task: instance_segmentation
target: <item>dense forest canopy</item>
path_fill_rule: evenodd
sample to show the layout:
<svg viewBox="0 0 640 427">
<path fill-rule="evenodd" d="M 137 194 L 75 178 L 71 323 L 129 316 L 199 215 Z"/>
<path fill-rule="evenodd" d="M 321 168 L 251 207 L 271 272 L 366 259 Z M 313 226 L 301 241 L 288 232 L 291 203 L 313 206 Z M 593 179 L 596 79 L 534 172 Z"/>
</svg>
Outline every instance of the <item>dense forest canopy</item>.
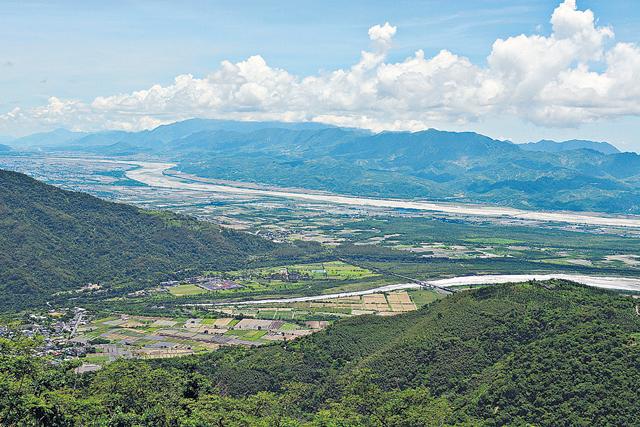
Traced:
<svg viewBox="0 0 640 427">
<path fill-rule="evenodd" d="M 172 213 L 146 211 L 127 205 L 104 201 L 86 194 L 66 191 L 41 183 L 22 174 L 0 170 L 0 310 L 17 309 L 42 300 L 53 293 L 78 288 L 88 283 L 151 283 L 170 276 L 181 270 L 226 269 L 238 268 L 257 256 L 265 255 L 274 250 L 276 245 L 256 236 L 220 228 L 215 225 Z"/>
<path fill-rule="evenodd" d="M 363 316 L 340 321 L 325 331 L 298 340 L 254 349 L 229 348 L 206 355 L 156 361 L 120 361 L 108 365 L 99 372 L 75 376 L 69 364 L 51 366 L 41 359 L 29 356 L 29 342 L 23 338 L 0 340 L 0 419 L 3 424 L 45 425 L 246 426 L 355 426 L 510 425 L 571 426 L 576 425 L 636 425 L 640 406 L 636 387 L 640 382 L 640 317 L 635 314 L 636 301 L 629 297 L 559 281 L 494 286 L 461 292 L 414 312 L 391 318 Z"/>
</svg>

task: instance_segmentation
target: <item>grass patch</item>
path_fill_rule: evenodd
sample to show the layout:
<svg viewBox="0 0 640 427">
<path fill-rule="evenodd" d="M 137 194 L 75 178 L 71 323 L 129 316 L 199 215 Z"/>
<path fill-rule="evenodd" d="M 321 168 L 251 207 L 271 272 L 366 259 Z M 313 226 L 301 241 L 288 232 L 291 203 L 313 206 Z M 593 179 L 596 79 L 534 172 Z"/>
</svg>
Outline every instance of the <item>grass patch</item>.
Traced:
<svg viewBox="0 0 640 427">
<path fill-rule="evenodd" d="M 278 329 L 281 331 L 288 331 L 293 330 L 300 329 L 300 326 L 292 323 L 285 323 Z"/>
<path fill-rule="evenodd" d="M 435 301 L 444 297 L 445 296 L 435 291 L 427 290 L 410 290 L 408 292 L 412 300 L 418 308 L 431 303 Z"/>
<path fill-rule="evenodd" d="M 235 336 L 244 340 L 253 341 L 257 341 L 261 338 L 268 333 L 268 331 L 262 330 L 230 330 L 224 335 Z"/>
<path fill-rule="evenodd" d="M 173 286 L 168 288 L 169 293 L 170 293 L 174 296 L 178 297 L 194 295 L 202 294 L 208 292 L 205 290 L 195 285 L 191 284 L 182 284 L 184 285 Z"/>
<path fill-rule="evenodd" d="M 87 354 L 86 357 L 82 358 L 83 363 L 94 364 L 103 365 L 109 361 L 109 357 L 105 355 L 95 354 Z"/>
</svg>

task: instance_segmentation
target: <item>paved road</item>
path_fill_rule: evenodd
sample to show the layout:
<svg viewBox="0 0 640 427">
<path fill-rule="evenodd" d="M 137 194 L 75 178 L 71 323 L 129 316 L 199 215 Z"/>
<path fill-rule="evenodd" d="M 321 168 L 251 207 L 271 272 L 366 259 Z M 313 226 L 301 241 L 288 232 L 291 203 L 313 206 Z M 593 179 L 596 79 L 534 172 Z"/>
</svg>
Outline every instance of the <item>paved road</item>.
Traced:
<svg viewBox="0 0 640 427">
<path fill-rule="evenodd" d="M 82 312 L 80 313 L 79 313 L 77 318 L 75 322 L 71 332 L 70 333 L 70 338 L 72 338 L 76 335 L 77 331 L 78 328 L 84 316 L 84 313 Z"/>
</svg>

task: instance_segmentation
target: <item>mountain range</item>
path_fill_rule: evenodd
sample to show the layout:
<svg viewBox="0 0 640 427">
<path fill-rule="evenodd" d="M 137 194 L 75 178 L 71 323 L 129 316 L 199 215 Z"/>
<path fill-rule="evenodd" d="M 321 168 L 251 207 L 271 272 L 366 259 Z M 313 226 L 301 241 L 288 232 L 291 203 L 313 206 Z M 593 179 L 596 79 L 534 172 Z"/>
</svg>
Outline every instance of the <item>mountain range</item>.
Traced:
<svg viewBox="0 0 640 427">
<path fill-rule="evenodd" d="M 457 292 L 414 311 L 394 316 L 363 315 L 341 320 L 312 335 L 255 348 L 232 346 L 204 354 L 168 359 L 106 362 L 100 371 L 79 376 L 72 371 L 78 362 L 51 363 L 51 359 L 32 355 L 29 341 L 2 338 L 1 369 L 7 395 L 0 402 L 5 425 L 207 425 L 368 426 L 635 425 L 640 406 L 636 391 L 640 378 L 640 336 L 636 300 L 625 295 L 557 280 L 488 286 Z M 98 282 L 102 287 L 97 307 L 122 300 L 122 296 L 171 276 L 244 267 L 256 259 L 277 256 L 281 245 L 174 213 L 148 211 L 53 187 L 18 173 L 0 170 L 0 313 L 40 306 L 56 297 L 72 308 L 80 286 Z M 127 137 L 110 145 L 76 146 L 76 153 L 102 153 L 127 144 L 133 155 L 147 154 L 179 160 L 181 167 L 215 175 L 211 165 L 218 165 L 227 174 L 268 180 L 307 179 L 306 185 L 326 186 L 327 162 L 336 189 L 349 184 L 340 174 L 350 172 L 360 187 L 368 177 L 385 179 L 376 191 L 388 189 L 385 185 L 411 177 L 415 189 L 428 182 L 438 192 L 440 183 L 466 183 L 454 174 L 482 174 L 496 179 L 517 169 L 521 177 L 563 162 L 568 172 L 598 160 L 609 181 L 634 182 L 634 153 L 605 154 L 585 147 L 552 153 L 525 150 L 513 144 L 470 133 L 427 132 L 371 134 L 347 129 L 327 128 L 270 128 L 249 130 L 211 129 L 176 138 L 189 130 L 164 129 L 141 134 L 103 133 L 99 140 Z M 254 170 L 237 169 L 243 157 Z M 195 317 L 195 309 L 183 309 L 184 319 Z M 278 167 L 298 174 L 288 178 Z M 432 175 L 421 175 L 428 164 Z"/>
<path fill-rule="evenodd" d="M 545 140 L 527 144 L 515 144 L 471 132 L 448 132 L 431 129 L 418 132 L 372 132 L 309 123 L 247 122 L 193 119 L 139 132 L 108 131 L 89 134 L 54 131 L 50 138 L 45 133 L 12 141 L 13 147 L 92 154 L 102 156 L 151 157 L 177 162 L 179 170 L 209 178 L 253 182 L 366 196 L 428 199 L 488 203 L 530 209 L 592 211 L 632 214 L 640 213 L 640 156 L 634 153 L 622 153 L 609 143 L 579 140 L 556 142 Z"/>
<path fill-rule="evenodd" d="M 540 151 L 554 153 L 573 150 L 584 149 L 593 150 L 605 154 L 615 154 L 620 152 L 616 147 L 606 142 L 600 142 L 585 140 L 571 140 L 560 142 L 549 140 L 539 140 L 541 141 L 522 144 L 519 146 L 525 150 L 536 151 Z"/>
</svg>

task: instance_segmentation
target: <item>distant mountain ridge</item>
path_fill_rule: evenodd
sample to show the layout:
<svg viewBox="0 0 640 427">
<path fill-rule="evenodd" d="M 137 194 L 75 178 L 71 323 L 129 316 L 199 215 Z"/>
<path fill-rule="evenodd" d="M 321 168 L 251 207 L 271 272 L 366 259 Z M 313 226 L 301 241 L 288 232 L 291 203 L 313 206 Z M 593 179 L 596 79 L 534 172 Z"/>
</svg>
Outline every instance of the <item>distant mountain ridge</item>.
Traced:
<svg viewBox="0 0 640 427">
<path fill-rule="evenodd" d="M 387 132 L 377 133 L 310 123 L 246 122 L 193 119 L 139 132 L 110 131 L 85 135 L 57 146 L 42 147 L 46 151 L 72 151 L 102 156 L 152 156 L 177 163 L 180 170 L 205 177 L 329 191 L 363 196 L 441 200 L 488 203 L 531 209 L 593 211 L 632 214 L 640 214 L 640 156 L 635 153 L 621 153 L 611 144 L 578 140 L 561 142 L 545 141 L 524 145 L 498 140 L 472 132 L 450 132 L 431 129 L 418 132 Z"/>
<path fill-rule="evenodd" d="M 584 149 L 594 150 L 604 154 L 615 154 L 620 152 L 616 147 L 609 143 L 586 140 L 571 140 L 559 142 L 548 140 L 539 140 L 541 141 L 522 144 L 519 146 L 525 150 L 536 151 L 540 151 L 554 153 L 571 150 Z"/>
<path fill-rule="evenodd" d="M 75 132 L 64 129 L 56 129 L 49 132 L 42 132 L 15 139 L 9 142 L 15 149 L 25 149 L 49 147 L 54 147 L 68 144 L 79 139 L 88 134 L 83 132 Z"/>
<path fill-rule="evenodd" d="M 121 131 L 117 130 L 93 132 L 75 132 L 64 129 L 56 129 L 52 131 L 39 133 L 11 140 L 11 144 L 18 149 L 26 149 L 49 147 L 65 148 L 80 147 L 107 146 L 118 143 L 125 143 L 137 145 L 154 144 L 172 141 L 203 131 L 228 131 L 246 133 L 267 128 L 274 128 L 294 130 L 318 130 L 336 127 L 319 123 L 307 122 L 298 123 L 278 122 L 274 121 L 266 122 L 239 121 L 227 120 L 202 119 L 195 118 L 165 125 L 161 125 L 153 129 L 136 132 Z"/>
</svg>

